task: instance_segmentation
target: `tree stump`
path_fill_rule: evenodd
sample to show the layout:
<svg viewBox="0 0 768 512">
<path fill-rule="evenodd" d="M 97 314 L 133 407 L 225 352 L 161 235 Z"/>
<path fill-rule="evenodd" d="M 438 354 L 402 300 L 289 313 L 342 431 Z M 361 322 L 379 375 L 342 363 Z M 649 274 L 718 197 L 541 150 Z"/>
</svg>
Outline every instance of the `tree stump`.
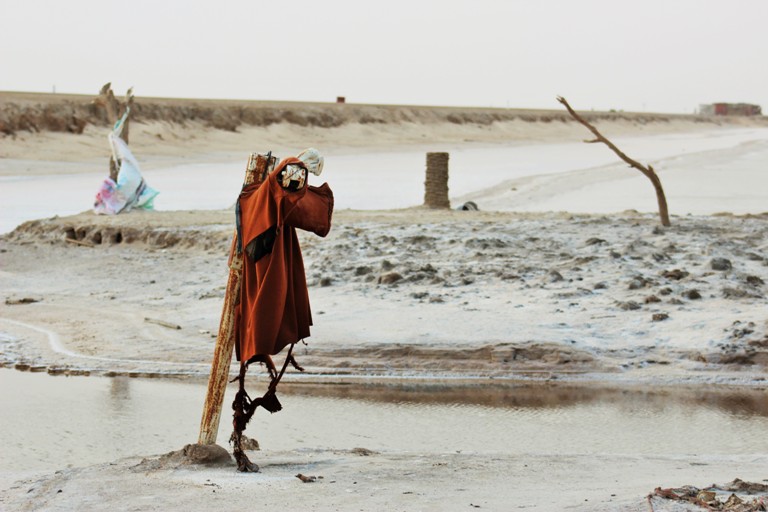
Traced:
<svg viewBox="0 0 768 512">
<path fill-rule="evenodd" d="M 105 84 L 101 89 L 98 97 L 94 98 L 93 103 L 105 109 L 108 121 L 113 127 L 126 111 L 133 107 L 134 101 L 133 91 L 130 87 L 126 93 L 125 99 L 122 103 L 116 98 L 112 90 L 111 82 Z M 120 136 L 127 145 L 129 142 L 130 113 L 126 118 Z M 112 180 L 117 181 L 117 176 L 119 169 L 118 165 L 111 156 L 109 166 L 109 175 Z"/>
<path fill-rule="evenodd" d="M 448 196 L 448 169 L 449 153 L 445 152 L 431 152 L 426 154 L 426 162 L 427 166 L 426 173 L 424 204 L 427 208 L 440 209 L 446 209 L 450 208 L 450 202 Z"/>
</svg>

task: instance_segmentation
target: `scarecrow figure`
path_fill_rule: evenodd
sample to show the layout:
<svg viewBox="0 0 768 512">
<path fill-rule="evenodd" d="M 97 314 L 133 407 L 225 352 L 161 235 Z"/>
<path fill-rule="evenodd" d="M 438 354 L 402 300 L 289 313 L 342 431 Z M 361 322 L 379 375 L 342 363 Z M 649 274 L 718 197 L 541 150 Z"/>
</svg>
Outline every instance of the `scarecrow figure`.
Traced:
<svg viewBox="0 0 768 512">
<path fill-rule="evenodd" d="M 273 413 L 283 408 L 276 397 L 276 388 L 289 363 L 302 372 L 292 353 L 294 344 L 310 336 L 312 321 L 304 267 L 296 229 L 302 229 L 324 237 L 330 231 L 333 208 L 333 193 L 326 182 L 318 188 L 307 184 L 307 172 L 320 175 L 324 160 L 317 150 L 310 148 L 295 156 L 282 160 L 270 174 L 243 188 L 237 203 L 237 252 L 244 255 L 240 296 L 235 311 L 235 346 L 237 359 L 240 363 L 239 388 L 233 403 L 234 415 L 233 450 L 240 471 L 258 471 L 258 466 L 250 462 L 241 447 L 242 433 L 256 408 L 260 406 Z M 244 388 L 244 379 L 248 366 L 254 362 L 264 363 L 272 379 L 264 396 L 251 400 Z M 286 360 L 279 373 L 271 358 L 287 348 Z"/>
</svg>

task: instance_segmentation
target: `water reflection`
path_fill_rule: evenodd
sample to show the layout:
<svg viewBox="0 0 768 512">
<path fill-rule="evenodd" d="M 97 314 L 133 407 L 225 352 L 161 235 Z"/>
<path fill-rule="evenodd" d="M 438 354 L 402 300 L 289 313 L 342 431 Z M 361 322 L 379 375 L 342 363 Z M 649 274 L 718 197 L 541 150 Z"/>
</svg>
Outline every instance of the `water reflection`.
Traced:
<svg viewBox="0 0 768 512">
<path fill-rule="evenodd" d="M 108 403 L 112 410 L 116 412 L 125 408 L 128 404 L 130 400 L 130 382 L 129 378 L 123 377 L 116 377 L 111 379 L 109 391 L 109 399 Z"/>
<path fill-rule="evenodd" d="M 764 390 L 714 391 L 699 389 L 611 389 L 607 387 L 540 384 L 393 383 L 389 384 L 307 384 L 283 383 L 279 395 L 285 409 L 274 416 L 259 409 L 245 433 L 257 439 L 265 450 L 323 449 L 344 450 L 362 446 L 371 450 L 422 453 L 470 452 L 488 454 L 574 454 L 589 453 L 637 455 L 652 454 L 695 454 L 710 456 L 768 452 L 768 399 Z M 50 470 L 114 460 L 126 456 L 149 456 L 175 450 L 197 439 L 206 383 L 149 379 L 51 376 L 0 369 L 0 435 L 3 441 L 0 473 L 36 469 Z M 232 384 L 227 393 L 218 442 L 225 447 L 231 430 L 229 405 L 236 389 Z M 254 397 L 264 382 L 249 382 Z"/>
<path fill-rule="evenodd" d="M 343 398 L 375 402 L 454 405 L 458 404 L 505 408 L 551 408 L 560 409 L 593 403 L 609 404 L 629 411 L 639 406 L 644 410 L 659 412 L 672 407 L 716 409 L 735 414 L 755 415 L 768 417 L 768 394 L 763 390 L 722 390 L 680 387 L 676 389 L 658 388 L 631 388 L 618 389 L 597 385 L 583 385 L 540 383 L 461 384 L 451 383 L 427 384 L 398 383 L 389 384 L 287 384 L 281 385 L 282 392 L 303 396 Z"/>
</svg>

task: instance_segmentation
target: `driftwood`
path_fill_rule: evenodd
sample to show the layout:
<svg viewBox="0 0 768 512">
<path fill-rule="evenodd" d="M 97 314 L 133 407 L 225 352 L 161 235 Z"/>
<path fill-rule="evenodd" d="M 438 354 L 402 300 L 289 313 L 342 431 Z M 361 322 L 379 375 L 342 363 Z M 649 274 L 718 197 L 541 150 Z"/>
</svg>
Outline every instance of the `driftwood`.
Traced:
<svg viewBox="0 0 768 512">
<path fill-rule="evenodd" d="M 162 326 L 170 329 L 179 330 L 183 328 L 180 325 L 171 323 L 163 320 L 146 317 L 145 316 L 144 321 Z"/>
<path fill-rule="evenodd" d="M 656 192 L 660 218 L 663 226 L 667 227 L 671 225 L 670 223 L 667 203 L 664 191 L 659 178 L 651 165 L 645 166 L 633 159 L 629 157 L 609 140 L 605 137 L 593 126 L 573 110 L 565 98 L 561 97 L 557 97 L 558 101 L 563 104 L 571 116 L 590 130 L 594 134 L 596 138 L 584 142 L 591 143 L 603 142 L 606 145 L 618 156 L 631 167 L 636 168 L 648 178 L 652 183 Z"/>
<path fill-rule="evenodd" d="M 201 422 L 198 443 L 202 445 L 215 444 L 217 437 L 222 409 L 235 341 L 235 307 L 239 299 L 242 275 L 243 253 L 238 250 L 237 230 L 235 230 L 232 239 L 228 264 L 230 268 L 227 283 L 211 368 Z M 243 187 L 256 182 L 262 182 L 277 163 L 277 159 L 270 152 L 266 155 L 250 154 L 247 164 Z"/>
<path fill-rule="evenodd" d="M 93 103 L 105 109 L 108 121 L 113 127 L 116 123 L 128 109 L 132 109 L 134 102 L 133 88 L 129 88 L 126 93 L 124 101 L 119 101 L 115 96 L 111 87 L 111 83 L 106 83 L 101 89 L 98 97 L 94 98 Z M 120 136 L 124 140 L 127 145 L 129 141 L 130 113 L 124 122 Z M 110 178 L 116 181 L 119 168 L 117 164 L 110 156 L 109 173 Z"/>
<path fill-rule="evenodd" d="M 92 248 L 96 245 L 90 242 L 81 240 L 67 238 L 64 240 L 68 243 L 69 243 Z"/>
</svg>

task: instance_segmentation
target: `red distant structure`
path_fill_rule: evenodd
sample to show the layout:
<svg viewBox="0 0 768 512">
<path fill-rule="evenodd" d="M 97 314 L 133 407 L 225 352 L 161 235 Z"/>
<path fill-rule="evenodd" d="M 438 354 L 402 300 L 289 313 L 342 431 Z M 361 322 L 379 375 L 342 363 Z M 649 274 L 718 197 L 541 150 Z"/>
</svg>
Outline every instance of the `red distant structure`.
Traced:
<svg viewBox="0 0 768 512">
<path fill-rule="evenodd" d="M 337 96 L 336 101 L 336 103 L 341 103 L 342 105 L 346 101 L 344 96 Z"/>
<path fill-rule="evenodd" d="M 758 116 L 762 115 L 762 111 L 759 105 L 743 103 L 726 103 L 723 102 L 706 105 L 702 105 L 699 112 L 703 115 L 732 116 Z"/>
</svg>

